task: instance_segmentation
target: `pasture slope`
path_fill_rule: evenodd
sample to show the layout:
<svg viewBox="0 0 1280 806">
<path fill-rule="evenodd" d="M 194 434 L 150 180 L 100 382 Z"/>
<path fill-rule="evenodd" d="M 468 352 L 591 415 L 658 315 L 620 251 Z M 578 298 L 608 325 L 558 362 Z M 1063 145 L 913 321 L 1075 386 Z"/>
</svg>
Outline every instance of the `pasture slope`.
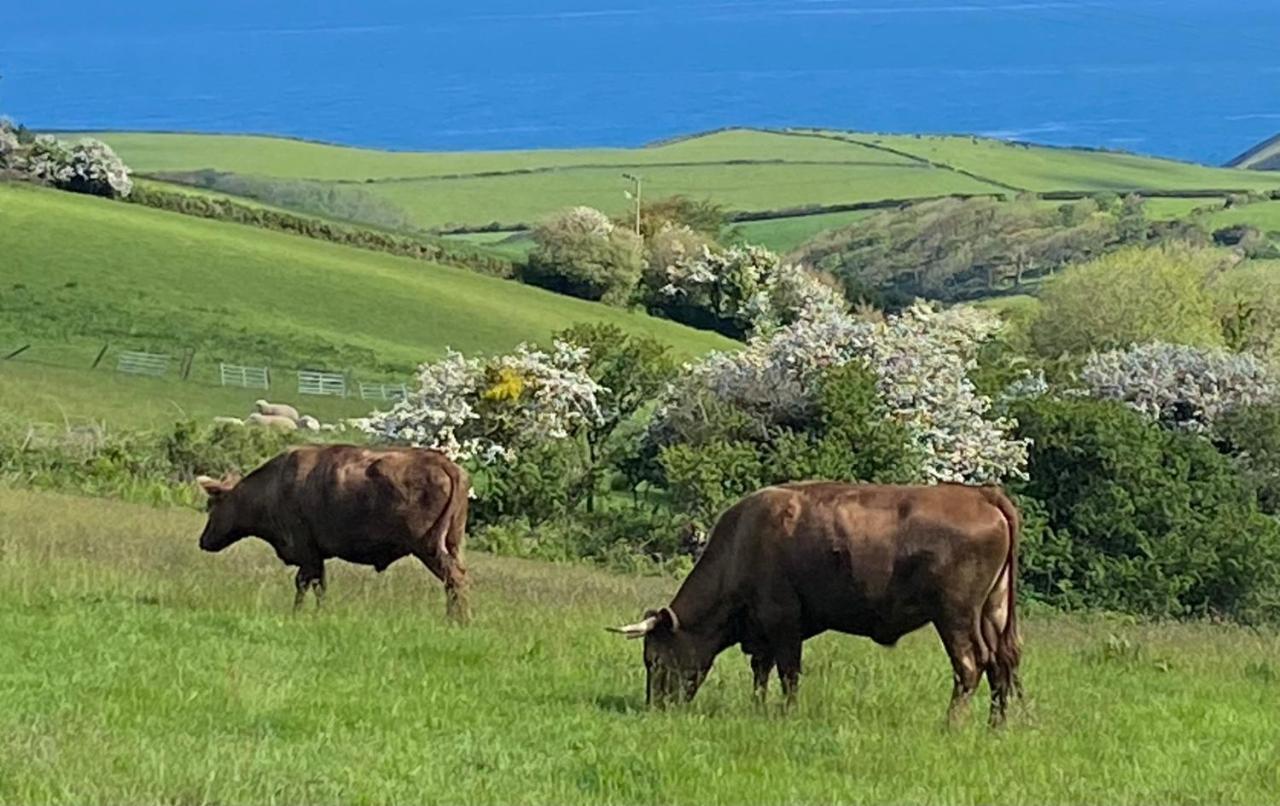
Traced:
<svg viewBox="0 0 1280 806">
<path fill-rule="evenodd" d="M 716 200 L 734 211 L 770 211 L 818 205 L 850 205 L 943 195 L 1042 192 L 1268 190 L 1280 187 L 1280 179 L 1258 172 L 1214 168 L 1144 156 L 1076 149 L 1046 148 L 971 137 L 882 135 L 811 130 L 764 131 L 735 129 L 693 136 L 643 148 L 422 153 L 381 151 L 265 137 L 97 132 L 138 171 L 149 173 L 208 169 L 280 179 L 314 179 L 340 187 L 354 185 L 395 205 L 415 226 L 430 228 L 528 224 L 561 207 L 585 203 L 615 214 L 625 210 L 623 169 L 641 173 L 649 197 L 683 194 Z"/>
<path fill-rule="evenodd" d="M 551 332 L 581 321 L 612 322 L 627 330 L 657 337 L 685 357 L 733 345 L 725 338 L 640 314 L 582 301 L 469 271 L 276 233 L 27 186 L 0 184 L 0 251 L 5 265 L 0 293 L 0 355 L 29 342 L 34 346 L 13 362 L 0 362 L 0 406 L 20 414 L 43 412 L 45 419 L 75 418 L 140 407 L 166 414 L 237 414 L 262 392 L 209 390 L 219 361 L 273 366 L 282 385 L 272 396 L 290 398 L 293 367 L 348 369 L 361 379 L 407 380 L 420 362 L 441 356 L 448 346 L 468 353 L 506 351 L 522 341 L 545 341 Z M 104 341 L 119 349 L 142 349 L 179 355 L 194 348 L 193 383 L 110 379 L 110 371 L 86 371 Z M 35 370 L 38 363 L 79 369 L 45 376 Z M 321 412 L 348 413 L 355 404 L 321 404 Z"/>
<path fill-rule="evenodd" d="M 1280 791 L 1280 755 L 1274 719 L 1280 692 L 1280 638 L 1208 623 L 1156 625 L 1031 613 L 1024 616 L 1026 700 L 1014 707 L 1006 730 L 990 733 L 980 698 L 969 723 L 951 732 L 942 727 L 951 671 L 932 631 L 911 634 L 893 651 L 847 636 L 825 636 L 809 641 L 798 709 L 786 714 L 752 707 L 747 660 L 735 649 L 723 655 L 693 707 L 656 714 L 644 710 L 640 646 L 603 630 L 667 599 L 675 581 L 614 576 L 588 569 L 472 555 L 476 621 L 463 630 L 442 621 L 439 584 L 407 559 L 382 575 L 334 562 L 325 608 L 291 615 L 292 577 L 265 545 L 250 540 L 217 557 L 197 550 L 200 513 L 0 489 L 0 803 L 98 803 L 801 803 L 1267 803 Z"/>
</svg>

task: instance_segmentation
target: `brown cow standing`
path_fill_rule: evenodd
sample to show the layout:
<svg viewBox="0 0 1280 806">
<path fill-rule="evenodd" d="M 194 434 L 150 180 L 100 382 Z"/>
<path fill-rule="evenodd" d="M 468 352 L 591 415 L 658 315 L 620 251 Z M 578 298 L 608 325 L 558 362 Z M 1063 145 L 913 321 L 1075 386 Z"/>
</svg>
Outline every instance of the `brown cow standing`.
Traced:
<svg viewBox="0 0 1280 806">
<path fill-rule="evenodd" d="M 371 449 L 347 445 L 295 447 L 275 457 L 242 479 L 231 477 L 218 481 L 202 476 L 198 481 L 208 496 L 208 521 L 199 541 L 202 550 L 219 552 L 242 538 L 255 535 L 268 542 L 286 565 L 297 566 L 295 609 L 302 604 L 307 588 L 314 588 L 318 605 L 325 590 L 325 559 L 334 558 L 371 566 L 380 572 L 400 558 L 413 555 L 445 584 L 448 616 L 464 622 L 469 616 L 465 597 L 466 575 L 461 556 L 468 510 L 469 477 L 464 470 L 439 452 L 414 448 Z"/>
<path fill-rule="evenodd" d="M 646 614 L 643 621 L 614 630 L 633 638 L 644 636 L 647 701 L 661 703 L 675 695 L 691 700 L 720 652 L 737 643 L 750 658 L 758 697 L 763 700 L 771 670 L 776 664 L 788 704 L 794 701 L 801 665 L 802 641 L 828 630 L 869 637 L 886 647 L 926 624 L 934 624 L 951 659 L 955 679 L 949 714 L 953 721 L 963 711 L 985 670 L 992 691 L 991 723 L 1002 723 L 1010 695 L 1020 689 L 1017 673 L 1021 650 L 1014 607 L 1019 513 L 999 488 L 955 485 L 919 486 L 878 486 L 809 481 L 770 487 L 746 496 L 719 519 L 703 553 L 669 605 Z"/>
</svg>

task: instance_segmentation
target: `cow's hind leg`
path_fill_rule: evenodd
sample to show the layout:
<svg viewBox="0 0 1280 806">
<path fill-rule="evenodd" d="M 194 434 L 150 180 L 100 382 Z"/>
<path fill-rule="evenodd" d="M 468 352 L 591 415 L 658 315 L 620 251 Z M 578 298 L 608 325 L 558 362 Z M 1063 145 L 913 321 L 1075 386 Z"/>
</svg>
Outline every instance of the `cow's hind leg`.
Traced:
<svg viewBox="0 0 1280 806">
<path fill-rule="evenodd" d="M 986 653 L 977 617 L 935 625 L 953 666 L 953 689 L 948 711 L 948 721 L 954 725 L 967 713 L 970 700 L 981 678 L 982 671 L 986 665 Z"/>
<path fill-rule="evenodd" d="M 775 657 L 784 698 L 784 706 L 789 709 L 794 706 L 797 697 L 802 657 L 802 640 L 798 633 L 793 637 L 789 637 L 775 646 Z"/>
<path fill-rule="evenodd" d="M 775 664 L 775 660 L 771 653 L 763 652 L 752 655 L 750 659 L 753 676 L 754 694 L 757 703 L 762 706 L 766 703 L 768 686 L 770 675 Z"/>
<path fill-rule="evenodd" d="M 991 707 L 989 720 L 993 728 L 1004 723 L 1009 700 L 1021 695 L 1021 685 L 1018 675 L 1018 664 L 1020 653 L 1016 645 L 1017 637 L 1005 634 L 1009 615 L 1007 608 L 1008 597 L 1007 586 L 1007 577 L 1002 574 L 985 605 L 982 620 L 982 632 L 987 644 L 991 649 L 986 667 L 987 677 L 991 691 Z"/>
<path fill-rule="evenodd" d="M 446 617 L 464 625 L 470 621 L 470 612 L 467 600 L 467 576 L 466 571 L 459 559 L 448 553 L 442 554 L 432 551 L 415 551 L 415 555 L 428 569 L 434 575 L 444 583 L 446 599 Z"/>
</svg>

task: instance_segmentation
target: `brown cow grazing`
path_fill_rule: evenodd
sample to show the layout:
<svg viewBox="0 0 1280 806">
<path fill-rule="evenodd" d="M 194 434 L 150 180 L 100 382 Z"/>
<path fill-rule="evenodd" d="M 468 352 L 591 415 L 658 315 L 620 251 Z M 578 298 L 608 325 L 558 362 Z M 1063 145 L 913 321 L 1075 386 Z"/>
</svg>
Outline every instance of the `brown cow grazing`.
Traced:
<svg viewBox="0 0 1280 806">
<path fill-rule="evenodd" d="M 314 587 L 318 606 L 325 590 L 324 560 L 335 558 L 374 567 L 379 573 L 402 557 L 413 555 L 445 584 L 448 615 L 460 621 L 469 620 L 465 596 L 467 579 L 461 556 L 468 510 L 469 478 L 465 471 L 438 451 L 413 448 L 371 449 L 347 445 L 295 447 L 273 458 L 242 479 L 232 476 L 219 481 L 202 476 L 198 481 L 208 496 L 208 520 L 199 541 L 202 550 L 219 552 L 246 536 L 257 536 L 269 543 L 283 563 L 297 567 L 295 609 L 301 605 L 307 590 Z"/>
<path fill-rule="evenodd" d="M 926 624 L 934 625 L 952 662 L 954 685 L 949 713 L 953 720 L 963 713 L 985 670 L 991 687 L 991 724 L 1002 723 L 1008 700 L 1018 687 L 1020 644 L 1014 609 L 1019 512 L 999 488 L 955 485 L 883 486 L 807 482 L 768 487 L 745 497 L 719 518 L 703 553 L 669 605 L 646 613 L 643 621 L 613 630 L 634 638 L 643 637 L 647 703 L 661 704 L 672 697 L 691 700 L 720 652 L 737 643 L 750 658 L 758 697 L 763 701 L 771 669 L 776 665 L 788 704 L 794 701 L 801 667 L 802 641 L 828 630 L 869 637 L 886 647 Z"/>
</svg>

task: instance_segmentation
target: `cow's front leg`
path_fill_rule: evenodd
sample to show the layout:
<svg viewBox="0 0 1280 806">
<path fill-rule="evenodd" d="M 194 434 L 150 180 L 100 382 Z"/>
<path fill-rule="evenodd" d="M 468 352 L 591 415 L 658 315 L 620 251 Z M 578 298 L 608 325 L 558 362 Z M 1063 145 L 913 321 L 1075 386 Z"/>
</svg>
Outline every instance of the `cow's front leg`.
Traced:
<svg viewBox="0 0 1280 806">
<path fill-rule="evenodd" d="M 778 672 L 782 687 L 785 709 L 790 710 L 795 704 L 797 698 L 799 679 L 801 672 L 802 646 L 802 640 L 798 636 L 785 640 L 775 651 Z"/>
</svg>

